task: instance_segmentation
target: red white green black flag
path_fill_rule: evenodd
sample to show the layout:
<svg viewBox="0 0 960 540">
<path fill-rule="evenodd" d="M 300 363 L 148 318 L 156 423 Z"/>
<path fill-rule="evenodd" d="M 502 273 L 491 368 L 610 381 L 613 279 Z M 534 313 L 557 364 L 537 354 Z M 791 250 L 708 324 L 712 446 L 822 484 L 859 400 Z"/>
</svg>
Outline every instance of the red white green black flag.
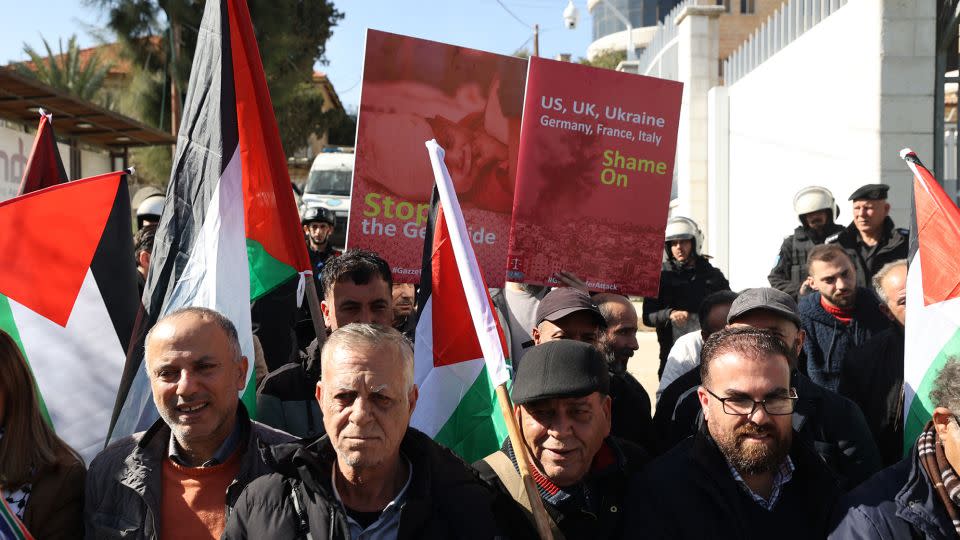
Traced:
<svg viewBox="0 0 960 540">
<path fill-rule="evenodd" d="M 138 328 L 140 339 L 160 317 L 184 306 L 203 306 L 221 311 L 237 325 L 243 354 L 249 358 L 248 386 L 241 396 L 251 414 L 255 414 L 255 398 L 250 303 L 294 276 L 311 272 L 276 122 L 246 0 L 207 1 L 200 28 L 165 206 L 158 226 L 143 301 L 146 314 Z M 111 440 L 144 429 L 157 418 L 142 364 L 142 341 L 128 358 L 111 429 Z"/>
<path fill-rule="evenodd" d="M 915 175 L 913 184 L 914 212 L 911 234 L 911 256 L 907 280 L 907 314 L 905 331 L 904 394 L 905 448 L 911 447 L 931 417 L 934 406 L 929 397 L 933 381 L 948 358 L 960 356 L 960 260 L 956 256 L 956 249 L 960 242 L 960 211 L 936 180 L 910 149 L 904 149 L 901 155 Z"/>
</svg>

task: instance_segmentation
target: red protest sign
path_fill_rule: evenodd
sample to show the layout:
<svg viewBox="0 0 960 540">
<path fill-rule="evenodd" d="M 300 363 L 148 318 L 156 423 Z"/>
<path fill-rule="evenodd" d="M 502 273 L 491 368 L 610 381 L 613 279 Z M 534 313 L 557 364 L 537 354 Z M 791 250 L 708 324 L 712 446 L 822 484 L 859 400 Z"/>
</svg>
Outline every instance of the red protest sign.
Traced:
<svg viewBox="0 0 960 540">
<path fill-rule="evenodd" d="M 453 180 L 477 258 L 489 286 L 499 286 L 503 284 L 517 162 L 526 60 L 405 36 L 370 30 L 367 35 L 347 247 L 361 247 L 377 251 L 392 267 L 394 282 L 417 283 L 420 279 L 424 235 L 434 177 L 424 143 L 433 138 L 446 150 L 445 162 Z"/>
<path fill-rule="evenodd" d="M 555 285 L 554 273 L 568 270 L 587 282 L 590 289 L 649 296 L 657 295 L 663 246 L 663 236 L 673 175 L 682 88 L 677 82 L 531 57 L 527 77 L 518 168 L 507 268 L 507 280 Z"/>
</svg>

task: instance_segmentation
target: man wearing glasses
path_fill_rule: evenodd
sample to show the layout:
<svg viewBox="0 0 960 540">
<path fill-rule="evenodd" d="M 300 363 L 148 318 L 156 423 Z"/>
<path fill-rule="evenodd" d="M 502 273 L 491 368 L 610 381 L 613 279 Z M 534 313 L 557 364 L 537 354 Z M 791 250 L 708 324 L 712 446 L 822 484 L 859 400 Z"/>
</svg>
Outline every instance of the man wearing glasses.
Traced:
<svg viewBox="0 0 960 540">
<path fill-rule="evenodd" d="M 705 420 L 698 432 L 655 461 L 631 485 L 631 495 L 646 499 L 646 504 L 636 504 L 626 530 L 649 530 L 651 538 L 713 538 L 748 539 L 775 536 L 779 538 L 822 538 L 826 531 L 831 509 L 840 491 L 832 474 L 820 458 L 806 444 L 795 444 L 791 418 L 799 395 L 791 386 L 789 350 L 773 331 L 749 327 L 732 327 L 713 334 L 704 344 L 700 367 L 702 383 L 697 392 Z"/>
</svg>

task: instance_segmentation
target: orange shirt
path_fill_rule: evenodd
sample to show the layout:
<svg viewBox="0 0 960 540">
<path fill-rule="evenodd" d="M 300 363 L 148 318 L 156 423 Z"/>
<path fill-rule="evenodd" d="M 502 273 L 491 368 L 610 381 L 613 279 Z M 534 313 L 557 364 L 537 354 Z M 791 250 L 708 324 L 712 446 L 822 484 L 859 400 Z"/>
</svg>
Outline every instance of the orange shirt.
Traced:
<svg viewBox="0 0 960 540">
<path fill-rule="evenodd" d="M 212 466 L 192 468 L 179 465 L 168 458 L 163 461 L 160 518 L 160 540 L 208 539 L 218 540 L 225 529 L 226 490 L 239 472 L 239 451 L 235 451 L 224 463 Z"/>
</svg>

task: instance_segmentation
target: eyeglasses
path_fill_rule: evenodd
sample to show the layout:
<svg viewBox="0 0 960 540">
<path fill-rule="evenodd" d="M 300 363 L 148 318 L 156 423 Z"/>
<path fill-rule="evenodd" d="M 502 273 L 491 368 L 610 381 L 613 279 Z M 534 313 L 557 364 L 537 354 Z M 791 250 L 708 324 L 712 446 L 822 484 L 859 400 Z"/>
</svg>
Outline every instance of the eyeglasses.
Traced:
<svg viewBox="0 0 960 540">
<path fill-rule="evenodd" d="M 729 397 L 723 398 L 717 395 L 709 389 L 705 387 L 703 388 L 713 397 L 721 402 L 724 413 L 731 415 L 741 415 L 752 416 L 758 406 L 762 406 L 765 412 L 770 415 L 788 415 L 793 413 L 795 409 L 795 405 L 798 397 L 795 389 L 791 388 L 788 396 L 766 398 L 766 399 L 758 401 L 745 397 Z"/>
</svg>

